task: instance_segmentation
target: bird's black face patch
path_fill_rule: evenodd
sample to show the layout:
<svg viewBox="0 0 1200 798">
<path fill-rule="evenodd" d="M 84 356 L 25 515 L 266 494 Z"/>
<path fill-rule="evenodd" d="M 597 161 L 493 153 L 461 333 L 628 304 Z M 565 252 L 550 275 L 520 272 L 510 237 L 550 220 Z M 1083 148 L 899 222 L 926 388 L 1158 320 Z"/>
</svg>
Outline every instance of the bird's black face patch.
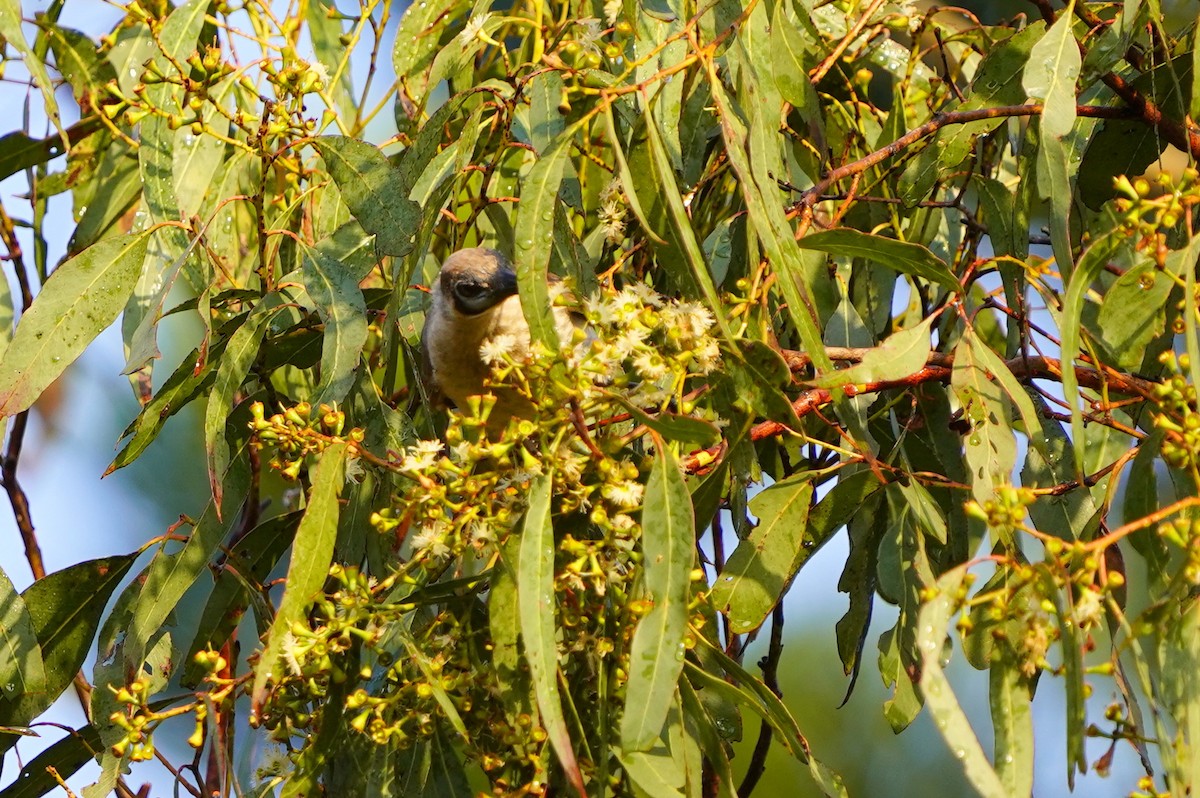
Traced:
<svg viewBox="0 0 1200 798">
<path fill-rule="evenodd" d="M 444 286 L 452 298 L 456 311 L 466 315 L 475 315 L 485 311 L 517 292 L 516 277 L 510 269 L 500 268 L 488 278 L 481 279 L 478 275 L 461 273 L 450 275 Z"/>
</svg>

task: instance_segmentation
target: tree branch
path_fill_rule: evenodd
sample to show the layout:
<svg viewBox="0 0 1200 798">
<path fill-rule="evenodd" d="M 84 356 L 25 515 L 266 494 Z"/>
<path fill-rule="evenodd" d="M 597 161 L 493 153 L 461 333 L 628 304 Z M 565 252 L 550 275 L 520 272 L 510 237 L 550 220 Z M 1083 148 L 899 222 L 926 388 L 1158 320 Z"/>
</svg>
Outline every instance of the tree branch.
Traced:
<svg viewBox="0 0 1200 798">
<path fill-rule="evenodd" d="M 902 152 L 918 141 L 935 133 L 943 127 L 990 119 L 1035 116 L 1043 112 L 1044 106 L 1040 104 L 1027 104 L 937 113 L 927 122 L 913 129 L 889 144 L 855 161 L 845 164 L 830 171 L 789 208 L 789 215 L 794 215 L 807 208 L 811 208 L 833 184 L 843 179 L 857 175 Z M 1132 115 L 1128 110 L 1103 106 L 1078 105 L 1075 110 L 1078 116 L 1093 118 L 1128 118 Z"/>
</svg>

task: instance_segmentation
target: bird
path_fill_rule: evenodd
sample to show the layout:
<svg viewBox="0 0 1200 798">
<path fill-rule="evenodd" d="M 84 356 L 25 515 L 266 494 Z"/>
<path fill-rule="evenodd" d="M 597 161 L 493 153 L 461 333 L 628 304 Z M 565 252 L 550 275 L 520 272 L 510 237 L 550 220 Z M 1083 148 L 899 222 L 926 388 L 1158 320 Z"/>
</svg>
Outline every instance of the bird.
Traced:
<svg viewBox="0 0 1200 798">
<path fill-rule="evenodd" d="M 518 362 L 528 357 L 531 342 L 530 333 L 520 302 L 515 271 L 506 255 L 494 249 L 476 247 L 457 250 L 445 260 L 431 289 L 431 299 L 421 334 L 422 380 L 431 402 L 436 406 L 451 403 L 460 409 L 466 407 L 468 397 L 489 394 L 497 398 L 486 425 L 490 433 L 502 432 L 512 417 L 529 418 L 534 410 L 532 403 L 514 390 L 486 385 L 493 367 L 481 355 L 481 346 L 503 336 L 512 358 Z M 569 343 L 577 322 L 566 308 L 555 306 L 553 310 L 560 341 Z M 552 283 L 559 278 L 551 274 Z"/>
</svg>

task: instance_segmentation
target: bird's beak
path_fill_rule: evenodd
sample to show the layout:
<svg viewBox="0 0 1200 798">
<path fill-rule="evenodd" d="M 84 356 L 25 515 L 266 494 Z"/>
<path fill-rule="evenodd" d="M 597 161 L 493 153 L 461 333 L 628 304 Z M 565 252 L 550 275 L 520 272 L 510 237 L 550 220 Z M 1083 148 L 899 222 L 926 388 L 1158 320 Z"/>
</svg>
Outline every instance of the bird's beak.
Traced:
<svg viewBox="0 0 1200 798">
<path fill-rule="evenodd" d="M 494 276 L 491 284 L 494 294 L 498 297 L 505 297 L 517 294 L 518 290 L 517 279 L 515 273 L 511 270 L 506 268 L 498 270 Z"/>
</svg>

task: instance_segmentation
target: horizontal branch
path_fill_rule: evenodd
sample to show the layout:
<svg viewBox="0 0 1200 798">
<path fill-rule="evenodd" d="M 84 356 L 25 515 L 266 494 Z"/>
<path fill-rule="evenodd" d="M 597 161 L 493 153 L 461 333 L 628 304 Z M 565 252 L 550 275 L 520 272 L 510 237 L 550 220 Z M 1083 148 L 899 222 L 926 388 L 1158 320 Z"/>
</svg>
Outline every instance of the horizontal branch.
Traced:
<svg viewBox="0 0 1200 798">
<path fill-rule="evenodd" d="M 909 388 L 930 382 L 948 383 L 952 377 L 954 358 L 948 353 L 932 352 L 921 369 L 903 377 L 844 386 L 842 390 L 849 395 L 862 395 L 898 388 Z M 1076 365 L 1074 369 L 1078 384 L 1083 387 L 1151 399 L 1155 382 L 1111 370 Z M 1005 364 L 1015 378 L 1022 381 L 1041 379 L 1061 381 L 1063 365 L 1060 360 L 1041 356 L 1010 358 Z M 833 391 L 825 388 L 812 388 L 803 391 L 791 404 L 796 416 L 802 418 L 833 401 Z M 722 453 L 722 445 L 692 453 L 685 461 L 685 468 L 692 473 L 710 468 Z M 790 428 L 782 422 L 768 419 L 751 427 L 750 438 L 756 441 L 790 432 Z M 825 352 L 833 362 L 858 363 L 872 348 L 828 347 Z M 782 350 L 784 358 L 793 373 L 811 365 L 810 355 L 793 350 Z"/>
<path fill-rule="evenodd" d="M 891 143 L 859 159 L 836 168 L 827 173 L 825 177 L 805 192 L 801 199 L 791 207 L 793 211 L 813 206 L 834 183 L 859 174 L 900 153 L 922 139 L 932 135 L 944 127 L 990 119 L 1033 116 L 1040 115 L 1044 109 L 1043 104 L 1026 104 L 937 113 L 925 123 L 909 131 Z M 1077 116 L 1093 118 L 1129 118 L 1137 115 L 1126 109 L 1101 106 L 1080 105 L 1075 108 Z"/>
</svg>

